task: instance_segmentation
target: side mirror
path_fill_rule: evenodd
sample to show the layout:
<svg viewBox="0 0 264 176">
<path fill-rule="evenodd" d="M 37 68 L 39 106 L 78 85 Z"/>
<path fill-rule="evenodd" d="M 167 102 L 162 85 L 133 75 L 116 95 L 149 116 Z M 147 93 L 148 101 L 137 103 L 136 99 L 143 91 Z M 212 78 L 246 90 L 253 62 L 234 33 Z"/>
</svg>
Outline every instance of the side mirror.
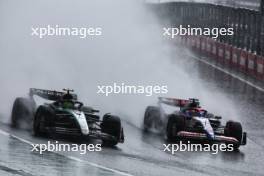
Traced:
<svg viewBox="0 0 264 176">
<path fill-rule="evenodd" d="M 207 118 L 209 118 L 210 119 L 216 117 L 211 113 L 207 113 Z"/>
<path fill-rule="evenodd" d="M 99 113 L 101 111 L 93 109 L 92 108 L 92 112 L 95 113 Z"/>
<path fill-rule="evenodd" d="M 220 116 L 214 116 L 216 117 L 214 118 L 219 120 L 223 118 Z"/>
<path fill-rule="evenodd" d="M 99 112 L 99 110 L 96 110 L 91 107 L 86 106 L 82 106 L 81 109 L 83 111 L 87 113 L 92 113 Z"/>
</svg>

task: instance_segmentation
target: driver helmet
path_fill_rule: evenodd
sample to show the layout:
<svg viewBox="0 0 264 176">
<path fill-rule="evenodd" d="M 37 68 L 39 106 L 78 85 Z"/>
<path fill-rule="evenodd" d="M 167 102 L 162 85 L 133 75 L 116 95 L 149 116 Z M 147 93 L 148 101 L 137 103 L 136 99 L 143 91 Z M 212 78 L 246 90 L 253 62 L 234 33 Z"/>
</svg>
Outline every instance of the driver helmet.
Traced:
<svg viewBox="0 0 264 176">
<path fill-rule="evenodd" d="M 186 106 L 188 106 L 188 108 L 194 108 L 192 109 L 199 108 L 200 108 L 200 103 L 198 99 L 190 99 L 190 103 Z"/>
<path fill-rule="evenodd" d="M 71 109 L 74 108 L 73 97 L 72 95 L 67 93 L 68 94 L 64 94 L 62 97 L 62 104 L 63 108 Z"/>
<path fill-rule="evenodd" d="M 72 100 L 73 100 L 73 95 L 72 95 L 68 93 L 64 94 L 62 97 L 63 102 L 64 101 L 69 100 L 67 101 Z"/>
<path fill-rule="evenodd" d="M 73 109 L 74 107 L 74 103 L 71 101 L 64 101 L 62 105 L 64 107 L 62 108 L 69 109 Z"/>
</svg>

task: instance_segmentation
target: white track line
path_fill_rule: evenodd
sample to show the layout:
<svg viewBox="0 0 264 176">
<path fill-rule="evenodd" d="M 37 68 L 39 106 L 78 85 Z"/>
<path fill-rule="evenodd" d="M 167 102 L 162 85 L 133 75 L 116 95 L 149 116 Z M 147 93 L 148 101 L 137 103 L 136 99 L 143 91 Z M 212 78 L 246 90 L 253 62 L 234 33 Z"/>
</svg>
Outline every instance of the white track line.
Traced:
<svg viewBox="0 0 264 176">
<path fill-rule="evenodd" d="M 109 168 L 95 163 L 79 159 L 79 158 L 71 156 L 67 156 L 60 153 L 54 151 L 50 151 L 50 152 L 60 155 L 69 159 L 72 160 L 83 163 L 87 164 L 94 167 L 99 168 L 103 170 L 109 171 L 123 176 L 134 176 L 134 175 L 114 169 Z M 2 135 L 14 138 L 22 142 L 30 145 L 35 144 L 29 141 L 12 134 L 9 133 L 0 129 L 0 134 L 2 134 Z"/>
<path fill-rule="evenodd" d="M 264 92 L 264 89 L 262 87 L 258 86 L 250 81 L 247 80 L 242 78 L 241 77 L 230 72 L 229 71 L 215 65 L 211 63 L 197 57 L 192 55 L 187 54 L 188 56 L 193 58 L 194 59 L 199 61 L 212 67 L 231 76 L 236 79 L 240 80 L 240 81 L 245 83 L 254 88 L 262 92 Z"/>
</svg>

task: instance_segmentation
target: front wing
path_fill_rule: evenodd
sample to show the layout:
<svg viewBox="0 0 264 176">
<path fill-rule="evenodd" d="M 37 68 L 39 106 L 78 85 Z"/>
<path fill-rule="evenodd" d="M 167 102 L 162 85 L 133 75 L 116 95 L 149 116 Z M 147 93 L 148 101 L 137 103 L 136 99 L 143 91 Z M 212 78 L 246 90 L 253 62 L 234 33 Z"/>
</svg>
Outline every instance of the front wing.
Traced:
<svg viewBox="0 0 264 176">
<path fill-rule="evenodd" d="M 211 141 L 215 142 L 230 143 L 242 145 L 245 145 L 246 143 L 246 139 L 245 141 L 246 135 L 245 131 L 243 134 L 243 136 L 241 144 L 236 138 L 232 137 L 228 137 L 223 135 L 215 135 L 215 138 L 213 139 L 208 139 L 207 135 L 204 133 L 191 132 L 185 131 L 179 131 L 176 136 L 180 138 L 196 140 Z"/>
<path fill-rule="evenodd" d="M 103 139 L 107 140 L 116 141 L 120 143 L 123 143 L 124 141 L 122 137 L 120 140 L 113 136 L 106 133 L 103 133 L 99 130 L 90 130 L 89 134 L 88 135 L 84 135 L 82 134 L 80 129 L 78 128 L 73 128 L 55 127 L 46 127 L 46 130 L 52 132 L 56 133 L 57 134 L 63 135 L 76 136 L 81 136 L 85 138 L 90 138 Z"/>
</svg>

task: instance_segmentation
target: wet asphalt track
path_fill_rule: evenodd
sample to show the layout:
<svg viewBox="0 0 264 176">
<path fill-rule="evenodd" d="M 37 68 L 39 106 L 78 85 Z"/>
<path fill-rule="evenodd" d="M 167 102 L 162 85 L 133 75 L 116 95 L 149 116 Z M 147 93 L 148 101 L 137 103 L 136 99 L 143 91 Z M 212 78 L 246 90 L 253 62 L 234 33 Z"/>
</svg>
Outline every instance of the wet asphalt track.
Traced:
<svg viewBox="0 0 264 176">
<path fill-rule="evenodd" d="M 249 137 L 247 146 L 241 147 L 241 151 L 232 153 L 222 152 L 215 155 L 205 152 L 179 152 L 174 155 L 163 152 L 163 147 L 164 139 L 160 136 L 152 134 L 145 134 L 139 129 L 127 123 L 124 124 L 126 139 L 125 144 L 119 144 L 117 148 L 105 148 L 100 152 L 92 152 L 82 155 L 77 152 L 64 152 L 58 153 L 46 152 L 42 155 L 31 151 L 31 146 L 25 142 L 38 143 L 47 143 L 48 139 L 42 138 L 35 138 L 28 131 L 9 128 L 7 124 L 0 124 L 0 129 L 22 139 L 17 139 L 0 131 L 0 175 L 42 176 L 46 175 L 53 176 L 68 176 L 76 175 L 80 176 L 89 175 L 114 175 L 161 176 L 183 175 L 187 176 L 202 175 L 230 175 L 234 176 L 255 175 L 264 175 L 263 171 L 264 155 L 263 148 L 264 150 L 264 133 L 263 129 L 264 125 L 264 93 L 257 90 L 247 85 L 242 82 L 198 61 L 191 61 L 196 63 L 200 78 L 205 84 L 222 92 L 238 105 L 240 113 L 245 114 L 240 119 Z M 60 140 L 61 143 L 68 143 L 69 141 Z"/>
</svg>

